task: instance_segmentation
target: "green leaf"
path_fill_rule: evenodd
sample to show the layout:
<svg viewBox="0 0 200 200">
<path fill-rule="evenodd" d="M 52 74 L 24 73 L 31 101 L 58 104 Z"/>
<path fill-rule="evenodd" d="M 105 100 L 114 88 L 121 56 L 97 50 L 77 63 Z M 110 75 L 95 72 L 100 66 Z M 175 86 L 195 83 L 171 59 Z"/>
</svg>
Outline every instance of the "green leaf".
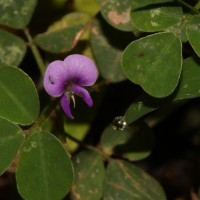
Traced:
<svg viewBox="0 0 200 200">
<path fill-rule="evenodd" d="M 200 22 L 199 24 L 200 19 L 200 15 L 194 15 L 191 19 L 189 23 L 187 24 L 186 28 L 186 32 L 189 42 L 196 53 L 200 58 Z"/>
<path fill-rule="evenodd" d="M 114 0 L 110 1 L 104 0 L 98 0 L 97 2 L 99 3 L 101 12 L 102 15 L 107 22 L 114 27 L 120 30 L 127 31 L 132 31 L 134 28 L 131 21 L 131 8 L 132 0 Z"/>
<path fill-rule="evenodd" d="M 181 7 L 171 4 L 168 3 L 172 1 L 161 0 L 145 1 L 138 0 L 134 0 L 132 6 L 131 18 L 134 26 L 141 31 L 148 32 L 153 32 L 160 31 L 180 23 L 183 13 Z M 167 2 L 168 4 L 165 3 Z"/>
<path fill-rule="evenodd" d="M 180 82 L 176 91 L 175 101 L 176 100 L 185 99 L 199 97 L 200 95 L 200 85 L 197 83 L 200 83 L 200 75 L 199 77 L 200 71 L 200 59 L 191 57 L 188 58 L 183 61 L 183 70 Z"/>
<path fill-rule="evenodd" d="M 39 34 L 35 37 L 35 41 L 39 47 L 46 51 L 53 53 L 58 53 L 70 51 L 72 49 L 73 49 L 84 32 L 86 28 L 87 23 L 89 20 L 89 16 L 85 14 L 74 12 L 76 13 L 71 13 L 65 16 L 54 24 L 50 26 L 48 30 L 45 33 Z"/>
<path fill-rule="evenodd" d="M 138 200 L 166 200 L 166 197 L 163 190 L 158 182 L 152 177 L 139 168 L 134 165 L 124 161 L 116 160 L 111 160 L 107 168 L 106 173 L 106 178 L 104 188 L 104 198 L 102 198 L 106 200 L 109 199 L 120 200 L 124 199 L 131 200 L 131 199 Z"/>
<path fill-rule="evenodd" d="M 57 138 L 51 134 L 47 132 L 36 132 L 27 138 L 26 144 L 24 146 L 19 162 L 16 173 L 16 175 L 18 190 L 22 197 L 27 200 L 34 200 L 38 199 L 47 200 L 51 200 L 62 199 L 69 191 L 73 181 L 73 171 L 71 161 L 68 154 L 63 146 Z"/>
<path fill-rule="evenodd" d="M 24 141 L 24 139 L 22 131 L 19 126 L 18 126 L 7 120 L 2 118 L 0 118 L 0 175 L 2 175 L 5 171 L 11 164 L 13 160 L 14 160 L 18 153 L 18 152 Z"/>
<path fill-rule="evenodd" d="M 2 30 L 0 30 L 0 61 L 8 65 L 18 66 L 24 57 L 24 56 L 26 52 L 26 45 L 24 41 L 20 38 L 14 35 Z"/>
<path fill-rule="evenodd" d="M 183 15 L 181 19 L 181 22 L 173 26 L 169 27 L 166 30 L 165 28 L 165 32 L 169 32 L 173 33 L 178 37 L 179 37 L 183 44 L 184 43 L 188 42 L 188 40 L 186 32 L 186 26 L 190 20 L 192 16 L 193 15 L 188 15 L 188 13 L 187 13 L 183 14 Z"/>
<path fill-rule="evenodd" d="M 154 145 L 154 136 L 152 131 L 144 122 L 140 121 L 132 125 L 130 125 L 122 131 L 120 130 L 115 130 L 110 126 L 105 129 L 101 137 L 101 141 L 100 143 L 104 152 L 109 155 L 121 156 L 124 158 L 126 158 L 131 161 L 134 161 L 143 159 L 150 155 L 152 149 Z"/>
<path fill-rule="evenodd" d="M 91 37 L 91 41 L 92 49 L 102 76 L 104 78 L 110 82 L 116 82 L 124 80 L 126 77 L 123 75 L 120 61 L 123 50 L 128 43 L 127 38 L 134 37 L 132 36 L 134 35 L 123 32 L 117 30 L 108 25 L 106 22 L 99 17 L 95 20 L 94 20 L 92 28 Z M 119 38 L 124 38 L 123 40 L 119 41 Z"/>
<path fill-rule="evenodd" d="M 17 68 L 13 67 L 6 67 L 2 66 L 1 68 L 0 66 L 0 116 L 9 120 L 13 122 L 25 125 L 31 124 L 38 117 L 39 113 L 39 100 L 37 92 L 33 83 L 31 79 L 21 70 Z"/>
<path fill-rule="evenodd" d="M 165 98 L 155 98 L 151 96 L 147 95 L 149 94 L 144 93 L 137 99 L 132 103 L 126 111 L 125 115 L 125 119 L 127 123 L 128 124 L 132 123 L 142 117 L 148 113 L 149 113 L 159 108 L 165 104 L 173 99 L 173 95 L 170 96 Z"/>
<path fill-rule="evenodd" d="M 13 28 L 20 29 L 24 28 L 29 22 L 33 14 L 35 8 L 37 4 L 37 0 L 17 0 L 19 1 L 11 0 L 0 0 L 0 23 L 1 23 L 8 26 Z"/>
<path fill-rule="evenodd" d="M 85 1 L 79 0 L 75 0 L 74 2 L 74 6 L 76 11 L 90 14 L 90 16 L 94 16 L 99 10 L 99 7 L 97 3 L 96 4 L 96 0 L 83 0 Z"/>
<path fill-rule="evenodd" d="M 125 114 L 125 118 L 127 122 L 127 124 L 129 124 L 144 116 L 144 115 L 153 111 L 159 108 L 158 107 L 157 105 L 146 104 L 142 101 L 138 100 L 140 101 L 133 102 L 128 108 Z"/>
<path fill-rule="evenodd" d="M 77 200 L 81 199 L 88 200 L 100 200 L 102 196 L 103 188 L 103 183 L 105 175 L 105 170 L 103 162 L 100 155 L 92 151 L 82 151 L 77 155 L 73 158 L 73 162 L 75 173 L 75 181 L 70 194 L 70 199 L 73 200 Z"/>
<path fill-rule="evenodd" d="M 0 61 L 0 67 L 9 67 L 11 66 L 5 63 L 1 60 Z"/>
<path fill-rule="evenodd" d="M 174 91 L 177 86 L 181 74 L 182 66 L 182 50 L 181 41 L 174 34 L 170 33 L 157 33 L 134 41 L 128 45 L 123 54 L 122 59 L 122 68 L 126 76 L 133 82 L 140 85 L 149 95 L 160 98 L 165 97 L 169 95 Z"/>
<path fill-rule="evenodd" d="M 126 111 L 125 116 L 126 123 L 129 124 L 137 120 L 142 117 L 146 114 L 151 112 L 161 107 L 167 103 L 173 100 L 180 100 L 184 99 L 195 98 L 200 96 L 200 86 L 196 83 L 200 82 L 200 76 L 199 78 L 200 70 L 200 60 L 197 58 L 190 57 L 186 59 L 185 59 L 183 63 L 183 68 L 179 84 L 173 94 L 166 98 L 160 98 L 162 99 L 154 98 L 146 94 L 141 95 L 138 99 L 133 102 Z"/>
</svg>

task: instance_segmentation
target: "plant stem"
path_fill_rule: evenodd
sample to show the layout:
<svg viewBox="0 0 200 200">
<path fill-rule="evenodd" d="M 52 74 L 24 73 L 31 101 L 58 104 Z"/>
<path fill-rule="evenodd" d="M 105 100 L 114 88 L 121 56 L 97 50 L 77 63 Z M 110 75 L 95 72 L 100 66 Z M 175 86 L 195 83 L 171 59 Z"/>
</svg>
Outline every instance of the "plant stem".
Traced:
<svg viewBox="0 0 200 200">
<path fill-rule="evenodd" d="M 192 6 L 185 2 L 181 0 L 175 0 L 184 6 L 188 8 L 194 12 L 194 13 L 199 14 L 199 12 L 197 8 L 196 9 L 196 4 L 195 7 Z M 198 1 L 197 5 L 199 3 Z M 200 5 L 199 4 L 199 6 L 200 6 Z"/>
<path fill-rule="evenodd" d="M 56 99 L 51 103 L 47 106 L 45 108 L 42 112 L 38 120 L 37 119 L 37 123 L 41 126 L 50 116 L 53 111 L 54 111 L 60 100 L 58 97 L 57 99 Z"/>
<path fill-rule="evenodd" d="M 110 160 L 110 157 L 103 152 L 99 149 L 91 145 L 86 144 L 80 141 L 74 137 L 67 133 L 66 132 L 66 136 L 70 139 L 77 143 L 83 147 L 85 147 L 87 149 L 92 150 L 96 152 L 106 159 L 106 160 Z"/>
<path fill-rule="evenodd" d="M 42 58 L 39 51 L 36 46 L 28 29 L 29 28 L 26 28 L 22 31 L 24 31 L 24 33 L 26 36 L 28 40 L 29 44 L 30 47 L 34 57 L 36 61 L 40 71 L 43 76 L 44 74 L 46 69 Z"/>
</svg>

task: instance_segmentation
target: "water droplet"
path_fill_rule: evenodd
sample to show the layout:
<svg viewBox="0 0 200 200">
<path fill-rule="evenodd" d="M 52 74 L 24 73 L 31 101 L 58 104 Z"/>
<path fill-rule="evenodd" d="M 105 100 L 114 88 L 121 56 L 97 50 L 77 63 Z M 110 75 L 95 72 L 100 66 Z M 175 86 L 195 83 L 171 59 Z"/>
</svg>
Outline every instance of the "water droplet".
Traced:
<svg viewBox="0 0 200 200">
<path fill-rule="evenodd" d="M 121 130 L 122 131 L 126 128 L 127 124 L 125 120 L 124 116 L 117 116 L 119 117 L 115 117 L 112 123 L 112 126 L 114 130 Z"/>
</svg>

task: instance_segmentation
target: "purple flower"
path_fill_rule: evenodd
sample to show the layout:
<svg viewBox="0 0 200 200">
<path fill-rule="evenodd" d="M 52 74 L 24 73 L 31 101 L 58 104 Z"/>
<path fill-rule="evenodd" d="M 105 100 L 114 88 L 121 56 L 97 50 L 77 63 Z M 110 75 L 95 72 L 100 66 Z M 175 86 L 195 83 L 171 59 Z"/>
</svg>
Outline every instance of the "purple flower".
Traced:
<svg viewBox="0 0 200 200">
<path fill-rule="evenodd" d="M 91 86 L 95 83 L 97 79 L 98 73 L 96 66 L 93 61 L 89 58 L 85 56 L 77 54 L 73 54 L 65 58 L 64 61 L 56 60 L 49 64 L 45 73 L 44 78 L 44 88 L 48 94 L 54 97 L 61 97 L 61 104 L 64 111 L 69 119 L 75 119 L 71 113 L 70 106 L 70 100 L 72 99 L 75 104 L 74 98 L 74 94 L 82 97 L 85 103 L 90 107 L 94 104 L 89 93 L 85 88 L 87 86 Z"/>
</svg>

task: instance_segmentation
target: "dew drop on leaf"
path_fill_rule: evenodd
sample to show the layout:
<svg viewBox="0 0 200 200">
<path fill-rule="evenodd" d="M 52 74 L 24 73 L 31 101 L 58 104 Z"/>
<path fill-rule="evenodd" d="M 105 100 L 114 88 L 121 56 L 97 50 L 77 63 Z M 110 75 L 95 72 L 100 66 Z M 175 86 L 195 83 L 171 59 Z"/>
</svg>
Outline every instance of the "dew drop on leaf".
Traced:
<svg viewBox="0 0 200 200">
<path fill-rule="evenodd" d="M 124 116 L 117 116 L 119 117 L 115 117 L 112 123 L 112 126 L 114 130 L 121 130 L 122 131 L 126 128 L 127 124 L 125 120 Z"/>
</svg>

